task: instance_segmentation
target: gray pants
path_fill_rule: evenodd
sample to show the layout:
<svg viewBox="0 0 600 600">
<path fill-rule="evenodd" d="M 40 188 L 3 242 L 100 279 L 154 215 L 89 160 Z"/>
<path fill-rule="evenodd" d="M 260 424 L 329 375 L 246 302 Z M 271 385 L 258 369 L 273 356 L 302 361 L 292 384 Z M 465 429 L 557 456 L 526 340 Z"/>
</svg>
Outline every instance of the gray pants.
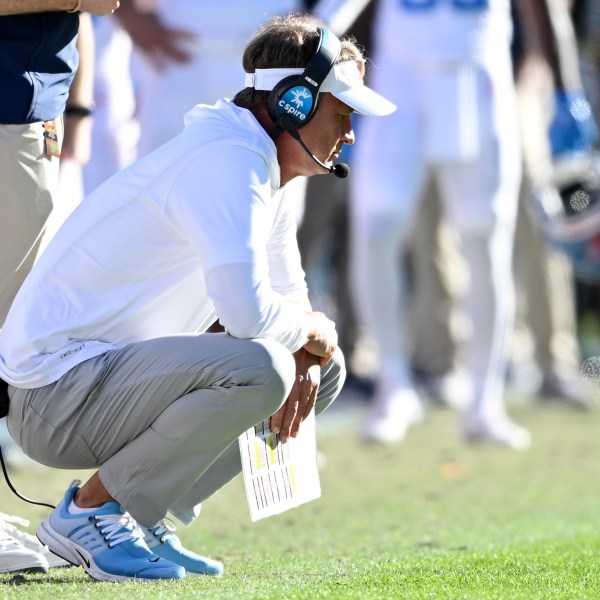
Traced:
<svg viewBox="0 0 600 600">
<path fill-rule="evenodd" d="M 160 338 L 132 344 L 86 361 L 72 369 L 54 384 L 31 390 L 9 387 L 10 405 L 8 420 L 9 431 L 28 456 L 45 465 L 65 469 L 98 468 L 100 479 L 113 497 L 141 524 L 152 527 L 169 511 L 184 523 L 191 524 L 197 513 L 196 506 L 239 473 L 241 468 L 237 438 L 244 430 L 275 413 L 289 395 L 295 378 L 295 365 L 292 354 L 278 343 L 268 340 L 240 340 L 225 334 L 202 334 Z M 343 355 L 338 351 L 323 371 L 315 412 L 322 412 L 339 394 L 345 378 Z"/>
</svg>

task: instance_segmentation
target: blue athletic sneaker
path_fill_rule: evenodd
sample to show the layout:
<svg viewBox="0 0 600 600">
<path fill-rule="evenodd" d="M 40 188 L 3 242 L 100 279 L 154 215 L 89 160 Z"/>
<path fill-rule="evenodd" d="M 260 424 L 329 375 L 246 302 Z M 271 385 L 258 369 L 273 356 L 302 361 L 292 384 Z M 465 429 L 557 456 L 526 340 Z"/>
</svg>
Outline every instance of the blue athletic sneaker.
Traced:
<svg viewBox="0 0 600 600">
<path fill-rule="evenodd" d="M 182 566 L 189 575 L 202 575 L 221 576 L 224 569 L 222 563 L 216 560 L 199 555 L 184 548 L 178 537 L 174 533 L 175 529 L 175 525 L 170 519 L 164 518 L 158 525 L 151 529 L 139 526 L 144 534 L 144 539 L 149 549 L 158 556 Z"/>
<path fill-rule="evenodd" d="M 178 579 L 185 577 L 185 569 L 150 552 L 143 540 L 143 535 L 135 520 L 116 502 L 110 502 L 98 507 L 87 510 L 83 513 L 73 514 L 69 513 L 68 508 L 78 488 L 77 481 L 71 484 L 63 499 L 52 513 L 38 528 L 37 535 L 41 542 L 56 554 L 76 565 L 80 565 L 93 578 L 105 581 Z"/>
</svg>

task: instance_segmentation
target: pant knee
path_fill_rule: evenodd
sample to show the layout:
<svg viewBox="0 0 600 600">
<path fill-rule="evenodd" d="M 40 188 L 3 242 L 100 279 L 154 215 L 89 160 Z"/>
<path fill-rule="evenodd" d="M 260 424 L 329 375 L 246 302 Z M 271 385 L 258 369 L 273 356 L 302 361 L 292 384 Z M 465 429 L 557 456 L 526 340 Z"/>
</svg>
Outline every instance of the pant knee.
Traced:
<svg viewBox="0 0 600 600">
<path fill-rule="evenodd" d="M 272 414 L 281 406 L 291 392 L 295 377 L 295 362 L 292 353 L 286 348 L 277 342 L 270 340 L 253 340 L 260 355 L 259 360 L 260 374 L 259 376 L 263 400 Z"/>
<path fill-rule="evenodd" d="M 261 401 L 265 403 L 266 412 L 273 414 L 285 401 L 291 392 L 296 376 L 296 367 L 292 353 L 279 343 L 269 340 L 253 340 L 261 354 L 259 358 L 260 368 Z M 322 368 L 320 385 L 316 403 L 316 414 L 322 412 L 335 400 L 341 391 L 346 378 L 346 369 L 344 356 L 339 347 L 327 365 Z"/>
<path fill-rule="evenodd" d="M 345 359 L 342 351 L 338 348 L 329 362 L 322 370 L 321 380 L 315 408 L 316 414 L 323 412 L 339 395 L 345 382 L 346 376 L 346 372 Z"/>
</svg>

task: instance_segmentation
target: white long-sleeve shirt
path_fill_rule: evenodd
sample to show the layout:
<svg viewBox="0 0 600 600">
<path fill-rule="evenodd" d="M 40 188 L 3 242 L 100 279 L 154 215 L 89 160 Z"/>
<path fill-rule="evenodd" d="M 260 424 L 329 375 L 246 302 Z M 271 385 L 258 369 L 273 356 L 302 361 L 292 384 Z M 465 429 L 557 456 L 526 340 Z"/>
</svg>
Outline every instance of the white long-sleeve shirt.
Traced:
<svg viewBox="0 0 600 600">
<path fill-rule="evenodd" d="M 202 332 L 218 317 L 227 331 L 238 338 L 271 338 L 295 352 L 305 343 L 309 329 L 305 311 L 310 309 L 297 243 L 293 207 L 283 201 L 275 145 L 250 112 L 222 99 L 213 107 L 199 105 L 187 114 L 185 132 L 108 180 L 89 195 L 67 220 L 33 268 L 20 291 L 0 332 L 0 377 L 17 387 L 34 388 L 49 384 L 82 361 L 128 343 L 164 336 Z"/>
</svg>

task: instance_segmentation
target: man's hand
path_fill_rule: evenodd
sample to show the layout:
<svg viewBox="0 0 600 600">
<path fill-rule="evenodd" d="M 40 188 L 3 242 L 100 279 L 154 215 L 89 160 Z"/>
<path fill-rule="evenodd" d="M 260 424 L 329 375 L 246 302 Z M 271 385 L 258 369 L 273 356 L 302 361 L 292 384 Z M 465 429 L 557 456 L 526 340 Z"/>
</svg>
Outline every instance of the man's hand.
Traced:
<svg viewBox="0 0 600 600">
<path fill-rule="evenodd" d="M 279 433 L 281 442 L 285 442 L 291 437 L 296 437 L 301 423 L 310 413 L 314 407 L 320 382 L 320 369 L 319 358 L 303 349 L 299 349 L 294 355 L 296 366 L 296 376 L 293 388 L 285 403 L 271 418 L 271 430 L 275 433 Z"/>
<path fill-rule="evenodd" d="M 88 12 L 98 16 L 104 16 L 112 13 L 119 8 L 120 4 L 119 0 L 82 0 L 80 8 L 81 12 Z M 72 3 L 76 5 L 76 2 Z"/>
<path fill-rule="evenodd" d="M 89 160 L 91 153 L 91 136 L 92 120 L 90 117 L 66 116 L 65 119 L 63 144 L 61 150 L 61 160 L 71 160 L 80 165 L 85 165 Z"/>
<path fill-rule="evenodd" d="M 181 64 L 189 62 L 192 55 L 185 45 L 195 40 L 196 36 L 193 32 L 169 27 L 162 23 L 154 12 L 143 11 L 135 7 L 134 3 L 129 0 L 116 14 L 121 24 L 130 36 L 134 45 L 141 51 L 156 70 L 161 71 L 167 68 L 171 62 Z"/>
<path fill-rule="evenodd" d="M 322 367 L 331 359 L 337 347 L 338 341 L 338 335 L 335 327 L 335 323 L 329 319 L 321 312 L 310 312 L 308 315 L 310 320 L 311 326 L 308 336 L 308 339 L 303 348 L 311 354 L 321 358 L 319 363 Z"/>
<path fill-rule="evenodd" d="M 17 14 L 36 13 L 48 11 L 61 11 L 78 10 L 81 12 L 88 12 L 100 16 L 108 15 L 114 12 L 119 8 L 120 4 L 119 0 L 81 0 L 81 4 L 76 0 L 0 0 L 0 16 Z M 133 0 L 127 0 L 127 3 L 131 4 Z"/>
</svg>

